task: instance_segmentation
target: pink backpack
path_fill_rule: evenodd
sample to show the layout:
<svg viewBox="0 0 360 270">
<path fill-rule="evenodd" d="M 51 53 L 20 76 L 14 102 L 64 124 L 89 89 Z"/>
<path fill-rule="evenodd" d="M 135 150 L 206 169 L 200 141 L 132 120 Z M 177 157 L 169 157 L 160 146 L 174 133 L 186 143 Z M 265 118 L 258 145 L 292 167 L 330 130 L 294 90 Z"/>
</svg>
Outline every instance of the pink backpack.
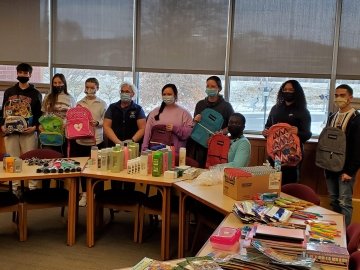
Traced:
<svg viewBox="0 0 360 270">
<path fill-rule="evenodd" d="M 91 112 L 86 108 L 78 104 L 77 106 L 68 110 L 66 114 L 66 131 L 65 133 L 68 140 L 68 145 L 67 154 L 69 158 L 70 152 L 70 144 L 69 140 L 76 139 L 93 138 L 94 142 L 94 146 L 96 144 L 95 133 L 95 128 L 90 124 L 93 119 Z"/>
</svg>

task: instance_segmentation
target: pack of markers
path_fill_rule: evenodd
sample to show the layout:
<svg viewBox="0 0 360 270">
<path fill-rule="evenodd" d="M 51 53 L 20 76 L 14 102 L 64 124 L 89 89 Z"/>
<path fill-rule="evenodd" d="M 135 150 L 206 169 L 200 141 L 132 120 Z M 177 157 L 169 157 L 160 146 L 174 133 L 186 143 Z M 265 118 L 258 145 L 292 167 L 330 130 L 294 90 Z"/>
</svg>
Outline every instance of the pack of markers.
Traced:
<svg viewBox="0 0 360 270">
<path fill-rule="evenodd" d="M 31 158 L 24 161 L 30 166 L 34 165 L 39 166 L 36 170 L 37 173 L 64 173 L 77 172 L 81 172 L 80 162 L 68 158 L 52 159 L 45 159 Z"/>
</svg>

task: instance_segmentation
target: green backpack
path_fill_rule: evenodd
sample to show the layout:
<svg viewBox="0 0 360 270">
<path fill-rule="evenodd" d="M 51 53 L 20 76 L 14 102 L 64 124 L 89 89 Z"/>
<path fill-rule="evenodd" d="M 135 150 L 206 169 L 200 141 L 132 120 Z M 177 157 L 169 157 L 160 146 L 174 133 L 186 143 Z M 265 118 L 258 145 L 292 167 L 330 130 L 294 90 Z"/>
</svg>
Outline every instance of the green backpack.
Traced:
<svg viewBox="0 0 360 270">
<path fill-rule="evenodd" d="M 39 122 L 41 125 L 43 129 L 39 136 L 39 140 L 41 145 L 56 146 L 62 146 L 64 142 L 64 120 L 57 116 L 52 114 L 47 114 L 49 115 L 44 115 L 39 118 Z"/>
</svg>

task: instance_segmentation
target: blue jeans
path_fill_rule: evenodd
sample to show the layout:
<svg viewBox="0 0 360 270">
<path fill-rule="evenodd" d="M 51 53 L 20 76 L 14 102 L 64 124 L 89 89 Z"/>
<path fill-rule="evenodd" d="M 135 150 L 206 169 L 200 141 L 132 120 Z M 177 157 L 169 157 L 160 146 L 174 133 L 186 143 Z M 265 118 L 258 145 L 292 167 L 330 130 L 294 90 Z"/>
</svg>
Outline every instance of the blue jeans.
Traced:
<svg viewBox="0 0 360 270">
<path fill-rule="evenodd" d="M 330 198 L 330 203 L 334 211 L 343 214 L 345 217 L 345 222 L 347 227 L 351 222 L 353 208 L 352 204 L 352 200 L 353 188 L 355 180 L 355 176 L 349 181 L 345 182 L 341 181 L 340 178 L 341 173 L 326 172 L 326 179 L 328 191 Z"/>
</svg>

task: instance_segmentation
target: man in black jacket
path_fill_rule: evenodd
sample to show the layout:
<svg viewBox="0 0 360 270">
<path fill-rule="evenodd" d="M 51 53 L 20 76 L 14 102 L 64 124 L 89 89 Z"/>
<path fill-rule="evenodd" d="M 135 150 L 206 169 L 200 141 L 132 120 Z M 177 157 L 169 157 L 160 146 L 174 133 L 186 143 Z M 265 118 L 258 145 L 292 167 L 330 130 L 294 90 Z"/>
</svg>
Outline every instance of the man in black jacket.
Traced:
<svg viewBox="0 0 360 270">
<path fill-rule="evenodd" d="M 22 154 L 38 147 L 36 130 L 38 126 L 38 120 L 41 115 L 41 111 L 42 95 L 34 86 L 28 82 L 32 73 L 32 66 L 26 63 L 22 63 L 17 66 L 17 80 L 20 81 L 5 91 L 3 100 L 2 109 L 1 129 L 5 136 L 4 140 L 6 152 L 14 157 L 18 157 Z M 29 187 L 34 189 L 35 181 L 30 181 Z M 19 185 L 14 180 L 13 185 Z"/>
<path fill-rule="evenodd" d="M 353 95 L 353 89 L 344 83 L 336 88 L 335 97 L 334 101 L 339 110 L 334 114 L 330 116 L 329 123 L 330 126 L 342 129 L 346 135 L 346 156 L 344 168 L 339 172 L 325 171 L 328 190 L 331 205 L 334 211 L 341 213 L 345 216 L 345 221 L 347 226 L 351 223 L 352 213 L 352 197 L 356 174 L 360 166 L 360 114 L 352 107 L 351 102 Z"/>
</svg>

